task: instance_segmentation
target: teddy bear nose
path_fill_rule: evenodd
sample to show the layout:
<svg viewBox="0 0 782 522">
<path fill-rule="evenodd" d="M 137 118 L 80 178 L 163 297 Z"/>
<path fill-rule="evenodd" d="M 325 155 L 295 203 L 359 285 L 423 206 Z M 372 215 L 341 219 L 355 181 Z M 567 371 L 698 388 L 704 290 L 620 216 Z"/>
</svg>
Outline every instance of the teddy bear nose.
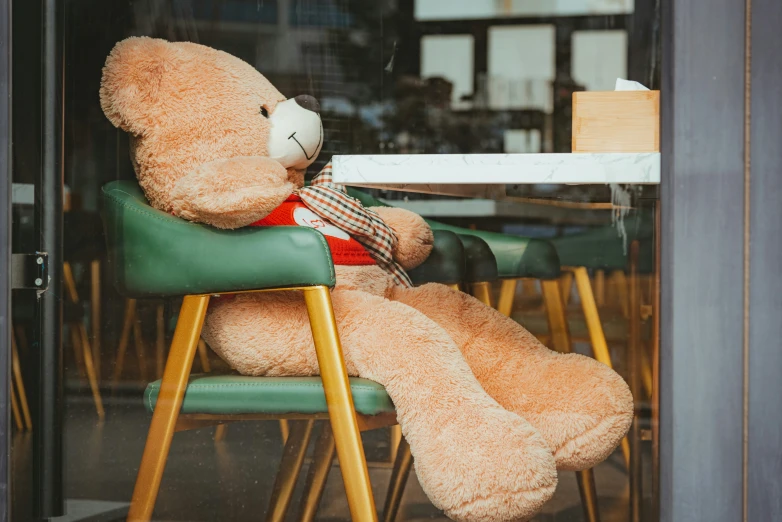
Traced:
<svg viewBox="0 0 782 522">
<path fill-rule="evenodd" d="M 306 109 L 319 114 L 320 108 L 319 104 L 316 98 L 312 96 L 308 95 L 299 95 L 294 97 L 294 99 L 298 105 Z"/>
</svg>

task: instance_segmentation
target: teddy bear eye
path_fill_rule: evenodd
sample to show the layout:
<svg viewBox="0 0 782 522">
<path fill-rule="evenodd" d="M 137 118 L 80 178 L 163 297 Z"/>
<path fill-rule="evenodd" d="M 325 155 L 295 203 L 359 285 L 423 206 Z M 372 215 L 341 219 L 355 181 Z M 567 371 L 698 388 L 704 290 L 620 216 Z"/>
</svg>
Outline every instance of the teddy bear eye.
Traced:
<svg viewBox="0 0 782 522">
<path fill-rule="evenodd" d="M 260 109 L 260 113 L 264 118 L 268 118 L 269 114 L 267 109 L 266 108 L 262 106 Z"/>
</svg>

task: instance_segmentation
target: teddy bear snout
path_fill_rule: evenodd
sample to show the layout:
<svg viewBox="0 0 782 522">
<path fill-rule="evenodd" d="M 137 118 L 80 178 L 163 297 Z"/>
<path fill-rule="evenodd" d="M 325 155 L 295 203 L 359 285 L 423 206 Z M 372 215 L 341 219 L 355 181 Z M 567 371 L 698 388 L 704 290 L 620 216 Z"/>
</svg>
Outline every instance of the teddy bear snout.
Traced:
<svg viewBox="0 0 782 522">
<path fill-rule="evenodd" d="M 280 163 L 283 167 L 302 170 L 314 162 L 321 149 L 323 140 L 323 130 L 319 113 L 320 107 L 316 99 L 308 95 L 300 95 L 277 104 L 268 119 L 270 124 L 268 147 L 269 156 Z"/>
<path fill-rule="evenodd" d="M 298 105 L 308 110 L 319 114 L 320 110 L 320 106 L 316 98 L 312 96 L 308 95 L 299 95 L 293 98 Z"/>
</svg>

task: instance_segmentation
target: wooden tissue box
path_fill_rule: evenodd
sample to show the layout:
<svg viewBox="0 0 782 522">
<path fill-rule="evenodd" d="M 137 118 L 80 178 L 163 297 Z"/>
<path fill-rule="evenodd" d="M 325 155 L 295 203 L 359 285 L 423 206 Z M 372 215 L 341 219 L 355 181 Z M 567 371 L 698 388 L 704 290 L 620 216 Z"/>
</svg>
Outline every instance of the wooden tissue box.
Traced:
<svg viewBox="0 0 782 522">
<path fill-rule="evenodd" d="M 624 152 L 631 153 L 644 152 L 659 152 L 659 91 L 591 91 L 573 93 L 572 142 L 572 153 Z"/>
</svg>

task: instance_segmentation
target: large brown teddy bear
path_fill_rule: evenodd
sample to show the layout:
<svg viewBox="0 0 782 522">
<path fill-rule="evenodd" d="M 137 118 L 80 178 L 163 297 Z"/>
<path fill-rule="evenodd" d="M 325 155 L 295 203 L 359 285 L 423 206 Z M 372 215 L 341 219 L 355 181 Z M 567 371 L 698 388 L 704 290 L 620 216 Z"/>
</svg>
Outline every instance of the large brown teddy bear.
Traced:
<svg viewBox="0 0 782 522">
<path fill-rule="evenodd" d="M 433 503 L 455 520 L 505 521 L 529 518 L 553 495 L 558 470 L 583 470 L 603 461 L 616 447 L 631 424 L 633 402 L 626 383 L 609 368 L 585 356 L 550 352 L 520 325 L 465 294 L 434 283 L 415 288 L 397 285 L 363 248 L 337 226 L 325 231 L 336 260 L 337 285 L 331 294 L 349 374 L 380 382 L 393 400 L 404 436 L 409 441 L 419 482 Z M 322 131 L 318 103 L 309 95 L 286 99 L 264 76 L 240 59 L 205 46 L 145 38 L 131 38 L 117 44 L 106 61 L 100 94 L 103 110 L 113 124 L 131 134 L 133 163 L 141 186 L 153 207 L 193 221 L 226 229 L 257 224 L 318 226 L 294 193 L 302 187 L 304 171 L 321 149 Z M 303 298 L 295 292 L 250 294 L 218 300 L 209 308 L 203 334 L 210 347 L 235 369 L 245 375 L 290 376 L 318 375 L 318 366 Z M 419 216 L 397 209 L 375 208 L 396 234 L 395 261 L 408 270 L 423 262 L 431 250 L 432 232 Z"/>
</svg>

